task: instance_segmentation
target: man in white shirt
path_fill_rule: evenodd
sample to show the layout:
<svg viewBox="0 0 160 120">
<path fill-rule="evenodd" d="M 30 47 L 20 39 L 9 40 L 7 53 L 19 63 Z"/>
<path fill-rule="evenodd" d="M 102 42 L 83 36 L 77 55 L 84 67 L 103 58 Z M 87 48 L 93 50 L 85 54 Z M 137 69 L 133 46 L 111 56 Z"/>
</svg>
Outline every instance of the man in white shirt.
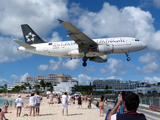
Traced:
<svg viewBox="0 0 160 120">
<path fill-rule="evenodd" d="M 15 107 L 17 107 L 17 117 L 20 117 L 21 111 L 21 109 L 23 105 L 23 98 L 22 100 L 21 95 L 18 95 L 18 97 L 15 102 Z"/>
<path fill-rule="evenodd" d="M 68 103 L 67 105 L 68 101 L 67 93 L 65 92 L 63 96 L 62 94 L 62 114 L 64 117 L 64 109 L 66 109 L 66 116 L 68 116 Z"/>
<path fill-rule="evenodd" d="M 36 96 L 35 94 L 36 102 L 35 100 L 36 105 L 35 103 L 36 113 L 36 115 L 39 115 L 40 108 L 39 110 L 40 107 L 41 97 L 39 94 L 39 93 L 38 91 Z"/>
</svg>

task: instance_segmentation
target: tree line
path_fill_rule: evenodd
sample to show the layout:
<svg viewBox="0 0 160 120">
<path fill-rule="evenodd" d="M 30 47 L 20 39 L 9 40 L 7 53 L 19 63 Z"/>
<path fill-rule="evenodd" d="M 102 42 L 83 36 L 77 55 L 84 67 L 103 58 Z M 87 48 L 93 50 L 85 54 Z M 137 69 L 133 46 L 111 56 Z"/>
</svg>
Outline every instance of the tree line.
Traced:
<svg viewBox="0 0 160 120">
<path fill-rule="evenodd" d="M 47 88 L 48 91 L 53 91 L 53 87 L 51 83 L 49 82 L 45 83 L 44 80 L 41 80 L 39 84 L 35 85 L 32 87 L 33 86 L 29 83 L 24 83 L 23 85 L 19 86 L 18 85 L 13 88 L 13 89 L 8 91 L 7 89 L 7 85 L 5 84 L 4 86 L 0 86 L 1 90 L 0 88 L 0 93 L 8 93 L 6 92 L 11 93 L 18 93 L 23 90 L 26 90 L 28 86 L 29 90 L 34 89 L 35 89 L 35 93 L 36 91 L 40 91 L 41 86 L 42 87 L 44 91 L 47 86 L 48 90 Z"/>
</svg>

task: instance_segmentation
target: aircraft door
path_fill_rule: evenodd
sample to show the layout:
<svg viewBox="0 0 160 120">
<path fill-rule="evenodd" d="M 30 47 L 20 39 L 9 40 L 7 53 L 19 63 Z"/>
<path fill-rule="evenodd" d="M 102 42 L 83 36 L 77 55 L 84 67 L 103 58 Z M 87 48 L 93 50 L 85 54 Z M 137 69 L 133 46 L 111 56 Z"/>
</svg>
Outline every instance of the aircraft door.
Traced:
<svg viewBox="0 0 160 120">
<path fill-rule="evenodd" d="M 48 46 L 46 45 L 44 45 L 44 54 L 48 54 Z"/>
</svg>

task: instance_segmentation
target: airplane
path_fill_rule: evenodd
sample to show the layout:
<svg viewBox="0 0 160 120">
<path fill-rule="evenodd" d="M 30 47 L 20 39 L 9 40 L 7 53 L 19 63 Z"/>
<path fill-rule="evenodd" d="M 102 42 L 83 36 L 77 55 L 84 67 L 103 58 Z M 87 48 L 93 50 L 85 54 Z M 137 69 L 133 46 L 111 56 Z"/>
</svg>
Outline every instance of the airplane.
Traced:
<svg viewBox="0 0 160 120">
<path fill-rule="evenodd" d="M 63 25 L 67 30 L 68 37 L 71 37 L 74 41 L 51 42 L 46 42 L 39 37 L 32 29 L 28 24 L 25 24 L 21 25 L 25 42 L 25 43 L 19 40 L 13 40 L 20 45 L 22 46 L 18 48 L 18 50 L 27 52 L 32 53 L 50 56 L 64 57 L 68 57 L 77 59 L 78 58 L 82 58 L 83 62 L 82 64 L 85 68 L 87 60 L 94 61 L 100 63 L 107 62 L 107 56 L 108 54 L 112 54 L 125 53 L 127 57 L 127 61 L 131 60 L 128 53 L 133 52 L 139 51 L 144 49 L 148 46 L 146 44 L 140 41 L 137 38 L 127 37 L 106 38 L 92 39 L 85 34 L 77 28 L 71 23 L 66 21 L 63 21 L 58 19 L 59 23 Z"/>
</svg>

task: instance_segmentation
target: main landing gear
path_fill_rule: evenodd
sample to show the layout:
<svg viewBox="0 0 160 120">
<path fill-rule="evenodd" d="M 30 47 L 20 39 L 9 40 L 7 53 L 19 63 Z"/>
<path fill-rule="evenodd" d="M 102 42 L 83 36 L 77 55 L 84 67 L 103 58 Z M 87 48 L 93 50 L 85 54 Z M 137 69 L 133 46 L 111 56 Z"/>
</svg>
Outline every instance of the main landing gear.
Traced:
<svg viewBox="0 0 160 120">
<path fill-rule="evenodd" d="M 87 65 L 87 63 L 86 62 L 88 58 L 85 56 L 83 58 L 83 63 L 82 64 L 85 68 Z"/>
<path fill-rule="evenodd" d="M 130 61 L 131 59 L 131 58 L 127 56 L 129 56 L 128 53 L 125 53 L 127 57 L 127 61 Z"/>
</svg>

